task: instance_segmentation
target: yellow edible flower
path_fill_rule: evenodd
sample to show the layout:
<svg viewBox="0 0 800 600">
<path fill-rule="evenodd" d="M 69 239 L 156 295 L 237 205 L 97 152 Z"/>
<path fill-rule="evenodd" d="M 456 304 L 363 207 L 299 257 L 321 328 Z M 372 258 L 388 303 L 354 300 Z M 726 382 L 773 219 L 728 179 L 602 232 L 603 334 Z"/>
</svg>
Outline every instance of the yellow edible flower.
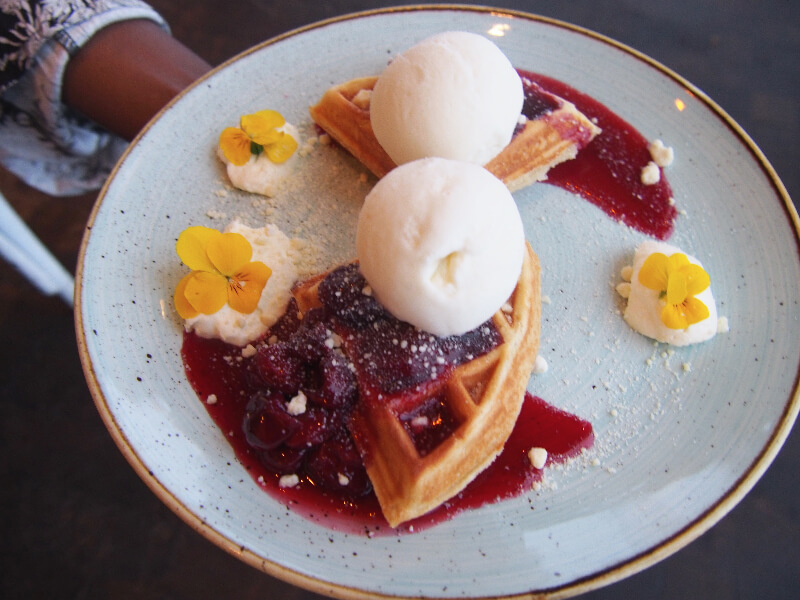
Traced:
<svg viewBox="0 0 800 600">
<path fill-rule="evenodd" d="M 232 309 L 245 314 L 252 313 L 256 308 L 265 285 L 271 274 L 271 269 L 261 262 L 250 262 L 252 257 L 252 247 L 245 237 L 237 233 L 224 233 L 202 226 L 195 226 L 187 229 L 180 234 L 176 246 L 177 253 L 184 264 L 193 270 L 177 284 L 174 296 L 175 306 L 180 316 L 186 320 L 201 314 L 214 314 L 227 303 Z"/>
<path fill-rule="evenodd" d="M 707 318 L 709 314 L 708 307 L 695 297 L 710 286 L 710 278 L 703 268 L 698 265 L 690 263 L 686 255 L 681 253 L 675 253 L 668 257 L 661 253 L 653 253 L 646 259 L 639 272 L 639 281 L 647 288 L 659 291 L 665 303 L 660 315 L 662 322 L 670 329 L 684 329 Z"/>
<path fill-rule="evenodd" d="M 226 158 L 234 165 L 241 166 L 247 163 L 252 153 L 256 155 L 264 152 L 269 160 L 277 164 L 283 163 L 294 153 L 298 146 L 297 142 L 291 135 L 279 130 L 285 123 L 284 117 L 275 110 L 263 110 L 252 114 L 242 116 L 240 120 L 240 128 L 230 127 L 223 130 L 219 139 L 219 145 Z"/>
</svg>

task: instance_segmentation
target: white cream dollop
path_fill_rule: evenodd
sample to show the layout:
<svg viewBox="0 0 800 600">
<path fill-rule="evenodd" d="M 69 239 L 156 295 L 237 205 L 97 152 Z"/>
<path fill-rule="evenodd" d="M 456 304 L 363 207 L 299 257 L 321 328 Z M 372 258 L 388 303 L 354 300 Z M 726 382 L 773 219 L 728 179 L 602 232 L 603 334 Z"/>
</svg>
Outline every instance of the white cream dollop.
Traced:
<svg viewBox="0 0 800 600">
<path fill-rule="evenodd" d="M 284 313 L 291 298 L 291 289 L 298 278 L 298 269 L 294 260 L 297 254 L 295 242 L 286 236 L 277 226 L 269 224 L 262 228 L 251 228 L 238 221 L 233 221 L 224 231 L 242 234 L 251 244 L 253 251 L 252 261 L 260 261 L 267 265 L 272 271 L 255 311 L 249 314 L 244 314 L 236 311 L 226 304 L 217 312 L 209 315 L 201 314 L 186 320 L 184 326 L 187 331 L 193 331 L 204 338 L 217 338 L 234 345 L 242 346 L 261 337 Z"/>
<path fill-rule="evenodd" d="M 217 155 L 225 166 L 228 177 L 234 187 L 245 191 L 259 194 L 269 197 L 275 196 L 294 169 L 298 158 L 297 150 L 284 163 L 273 163 L 264 152 L 257 155 L 251 155 L 249 161 L 240 166 L 231 163 L 218 146 Z M 286 123 L 277 130 L 282 131 L 292 136 L 300 144 L 300 138 L 298 129 L 290 123 Z"/>
<path fill-rule="evenodd" d="M 484 323 L 508 300 L 520 276 L 526 243 L 521 218 L 513 198 L 503 183 L 482 167 L 468 163 L 440 158 L 426 158 L 397 167 L 377 183 L 367 196 L 359 216 L 356 238 L 357 253 L 361 270 L 376 297 L 395 317 L 438 336 L 462 334 Z"/>
<path fill-rule="evenodd" d="M 648 240 L 640 244 L 636 249 L 630 276 L 630 285 L 622 287 L 627 294 L 627 306 L 624 313 L 624 319 L 633 329 L 646 336 L 661 342 L 677 346 L 683 346 L 703 342 L 711 338 L 718 332 L 718 321 L 716 305 L 710 286 L 695 297 L 708 307 L 709 317 L 682 330 L 668 328 L 661 319 L 660 315 L 664 302 L 660 297 L 660 292 L 646 287 L 640 283 L 638 275 L 647 257 L 654 253 L 661 253 L 667 256 L 677 253 L 685 253 L 690 263 L 703 266 L 696 258 L 683 252 L 679 248 L 665 243 Z"/>
<path fill-rule="evenodd" d="M 484 165 L 509 143 L 520 116 L 523 102 L 523 91 L 521 79 L 509 60 L 493 42 L 477 34 L 460 31 L 440 33 L 424 40 L 393 59 L 377 80 L 370 101 L 370 118 L 375 137 L 397 165 L 433 155 Z"/>
</svg>

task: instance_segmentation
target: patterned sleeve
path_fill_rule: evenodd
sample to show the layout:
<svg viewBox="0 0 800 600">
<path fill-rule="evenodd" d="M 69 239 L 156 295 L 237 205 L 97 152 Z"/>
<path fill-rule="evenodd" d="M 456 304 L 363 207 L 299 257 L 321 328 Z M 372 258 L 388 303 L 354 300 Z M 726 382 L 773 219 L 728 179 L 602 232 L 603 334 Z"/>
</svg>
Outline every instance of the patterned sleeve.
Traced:
<svg viewBox="0 0 800 600">
<path fill-rule="evenodd" d="M 166 28 L 166 22 L 149 6 L 140 0 L 0 0 L 0 164 L 30 185 L 50 194 L 60 196 L 73 195 L 100 188 L 126 146 L 126 142 L 75 114 L 61 103 L 61 91 L 64 72 L 70 58 L 98 31 L 109 24 L 128 19 L 147 18 Z"/>
</svg>

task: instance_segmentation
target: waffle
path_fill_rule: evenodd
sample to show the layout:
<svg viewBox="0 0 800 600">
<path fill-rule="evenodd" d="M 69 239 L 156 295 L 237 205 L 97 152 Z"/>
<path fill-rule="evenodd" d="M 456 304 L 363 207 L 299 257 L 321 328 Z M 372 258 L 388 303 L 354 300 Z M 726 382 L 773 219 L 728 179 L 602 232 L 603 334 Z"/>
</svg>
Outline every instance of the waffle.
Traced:
<svg viewBox="0 0 800 600">
<path fill-rule="evenodd" d="M 344 350 L 355 367 L 359 386 L 359 400 L 352 414 L 349 425 L 350 432 L 361 454 L 384 516 L 392 527 L 425 514 L 457 494 L 496 458 L 501 451 L 515 424 L 538 349 L 540 320 L 540 271 L 537 257 L 528 244 L 520 279 L 507 304 L 491 318 L 502 340 L 486 353 L 454 367 L 449 373 L 425 385 L 387 397 L 365 384 L 361 364 L 344 334 Z M 447 406 L 447 413 L 453 417 L 453 425 L 446 437 L 430 448 L 420 449 L 401 418 L 400 410 L 408 412 L 409 395 L 417 407 L 432 399 Z M 321 304 L 316 293 L 323 275 L 301 285 L 294 292 L 301 314 Z"/>
<path fill-rule="evenodd" d="M 533 118 L 526 119 L 507 146 L 484 167 L 505 183 L 511 191 L 516 191 L 536 181 L 544 180 L 549 169 L 560 163 L 571 159 L 600 132 L 599 128 L 569 102 L 544 90 L 533 83 L 526 81 L 526 95 L 534 94 L 537 101 L 547 104 L 549 109 Z M 378 77 L 366 77 L 348 81 L 328 89 L 317 104 L 309 108 L 312 120 L 380 179 L 396 166 L 375 137 L 370 123 L 369 104 L 371 92 Z"/>
</svg>

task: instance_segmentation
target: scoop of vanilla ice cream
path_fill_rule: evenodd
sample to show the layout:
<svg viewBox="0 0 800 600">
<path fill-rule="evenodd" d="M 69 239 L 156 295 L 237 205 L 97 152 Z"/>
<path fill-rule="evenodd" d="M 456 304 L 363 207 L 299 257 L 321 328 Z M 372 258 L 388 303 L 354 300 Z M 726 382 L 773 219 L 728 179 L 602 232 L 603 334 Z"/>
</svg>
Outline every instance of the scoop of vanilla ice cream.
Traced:
<svg viewBox="0 0 800 600">
<path fill-rule="evenodd" d="M 378 78 L 370 99 L 370 120 L 376 138 L 392 159 L 399 164 L 426 157 L 439 156 L 483 165 L 500 152 L 510 141 L 519 118 L 523 102 L 523 91 L 521 79 L 509 60 L 494 43 L 478 34 L 457 31 L 439 34 L 424 40 L 395 58 Z"/>
<path fill-rule="evenodd" d="M 625 321 L 635 330 L 644 335 L 660 342 L 678 346 L 683 346 L 705 341 L 717 334 L 718 320 L 716 305 L 710 286 L 695 297 L 708 307 L 709 317 L 682 330 L 668 328 L 661 319 L 660 315 L 664 302 L 660 297 L 660 292 L 646 287 L 639 282 L 639 273 L 646 259 L 653 253 L 661 253 L 667 256 L 677 253 L 684 253 L 678 248 L 666 243 L 647 240 L 636 247 L 631 275 L 630 290 L 624 316 Z M 703 266 L 696 258 L 685 253 L 690 263 Z"/>
<path fill-rule="evenodd" d="M 379 181 L 366 198 L 359 216 L 356 237 L 357 254 L 362 272 L 379 302 L 399 319 L 438 336 L 462 334 L 477 327 L 491 317 L 509 298 L 521 273 L 526 243 L 520 214 L 510 193 L 502 182 L 479 165 L 440 158 L 425 158 L 397 167 Z"/>
</svg>

